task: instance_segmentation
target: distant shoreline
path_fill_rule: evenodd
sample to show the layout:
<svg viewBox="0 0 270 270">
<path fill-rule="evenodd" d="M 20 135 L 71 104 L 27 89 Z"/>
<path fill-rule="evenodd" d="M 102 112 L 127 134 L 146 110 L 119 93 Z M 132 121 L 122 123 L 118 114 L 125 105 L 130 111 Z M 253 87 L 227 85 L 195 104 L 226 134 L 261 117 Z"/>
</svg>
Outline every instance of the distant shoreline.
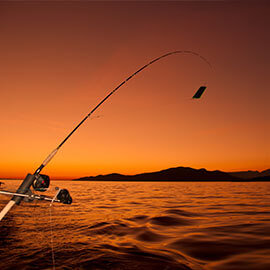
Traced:
<svg viewBox="0 0 270 270">
<path fill-rule="evenodd" d="M 245 179 L 233 180 L 93 180 L 75 179 L 51 179 L 51 181 L 65 181 L 84 182 L 270 182 L 270 179 L 262 180 Z M 24 179 L 10 179 L 4 178 L 0 180 L 3 181 L 21 181 Z"/>
<path fill-rule="evenodd" d="M 270 178 L 269 180 L 250 180 L 246 179 L 232 180 L 86 180 L 78 179 L 75 179 L 71 180 L 67 180 L 65 181 L 86 182 L 270 182 Z"/>
<path fill-rule="evenodd" d="M 126 175 L 115 173 L 104 175 L 90 176 L 82 177 L 75 179 L 58 179 L 60 178 L 54 179 L 52 177 L 51 181 L 97 181 L 126 182 L 270 182 L 270 169 L 265 170 L 260 172 L 258 171 L 252 171 L 224 172 L 217 170 L 213 171 L 209 171 L 203 168 L 199 169 L 195 169 L 188 167 L 176 167 L 154 172 L 137 174 L 133 175 Z M 11 180 L 24 180 L 21 178 L 0 178 L 0 181 Z"/>
<path fill-rule="evenodd" d="M 121 182 L 125 181 L 130 182 L 266 182 L 270 181 L 270 169 L 266 170 L 262 172 L 255 171 L 251 171 L 231 173 L 224 172 L 217 170 L 213 171 L 209 171 L 203 168 L 201 169 L 195 169 L 188 167 L 176 167 L 154 172 L 137 174 L 135 175 L 124 175 L 116 173 L 109 174 L 105 175 L 89 176 L 76 179 L 73 181 L 114 181 Z"/>
</svg>

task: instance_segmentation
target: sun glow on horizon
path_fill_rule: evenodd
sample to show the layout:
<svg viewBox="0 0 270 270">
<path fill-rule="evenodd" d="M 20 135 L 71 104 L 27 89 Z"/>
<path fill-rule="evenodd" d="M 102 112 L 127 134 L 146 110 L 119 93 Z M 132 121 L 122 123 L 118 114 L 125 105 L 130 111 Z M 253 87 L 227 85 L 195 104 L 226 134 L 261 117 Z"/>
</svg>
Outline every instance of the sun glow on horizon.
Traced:
<svg viewBox="0 0 270 270">
<path fill-rule="evenodd" d="M 1 51 L 0 82 L 1 96 L 0 103 L 1 143 L 0 178 L 24 178 L 28 172 L 33 173 L 47 156 L 85 115 L 117 85 L 144 64 L 158 56 L 174 50 L 192 50 L 207 58 L 213 66 L 212 72 L 199 57 L 192 55 L 179 55 L 167 58 L 155 64 L 130 81 L 95 113 L 70 139 L 43 172 L 54 178 L 75 178 L 92 175 L 113 173 L 132 174 L 155 171 L 179 166 L 227 171 L 257 170 L 261 171 L 270 168 L 270 111 L 268 102 L 270 98 L 268 72 L 268 64 L 265 60 L 270 39 L 265 25 L 269 25 L 269 17 L 263 4 L 259 5 L 255 3 L 231 5 L 227 2 L 207 3 L 161 2 L 157 5 L 146 2 L 99 3 L 95 2 L 75 3 L 14 3 L 2 2 L 0 6 L 0 23 Z M 201 100 L 191 100 L 192 94 L 207 81 L 208 86 Z M 249 21 L 251 15 L 255 20 Z"/>
</svg>

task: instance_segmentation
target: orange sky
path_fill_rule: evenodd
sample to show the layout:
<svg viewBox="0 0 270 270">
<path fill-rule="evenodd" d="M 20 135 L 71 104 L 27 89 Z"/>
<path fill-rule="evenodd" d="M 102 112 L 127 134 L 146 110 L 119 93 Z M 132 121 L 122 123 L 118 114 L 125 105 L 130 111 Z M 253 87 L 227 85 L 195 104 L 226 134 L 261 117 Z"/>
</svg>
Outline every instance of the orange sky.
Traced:
<svg viewBox="0 0 270 270">
<path fill-rule="evenodd" d="M 262 170 L 270 167 L 269 119 L 270 114 L 269 73 L 269 45 L 270 5 L 267 1 L 237 2 L 202 2 L 4 2 L 0 2 L 0 122 L 1 126 L 0 139 L 1 146 L 0 177 L 23 177 L 29 172 L 34 172 L 44 159 L 85 115 L 114 87 L 142 65 L 154 58 L 172 50 L 193 50 L 207 58 L 214 67 L 213 73 L 198 57 L 190 55 L 175 55 L 156 63 L 133 79 L 108 100 L 93 116 L 102 116 L 87 121 L 63 147 L 43 172 L 57 178 L 71 178 L 116 172 L 130 174 L 181 166 L 229 171 L 253 169 Z M 209 86 L 201 100 L 192 100 L 191 96 L 206 81 Z"/>
</svg>

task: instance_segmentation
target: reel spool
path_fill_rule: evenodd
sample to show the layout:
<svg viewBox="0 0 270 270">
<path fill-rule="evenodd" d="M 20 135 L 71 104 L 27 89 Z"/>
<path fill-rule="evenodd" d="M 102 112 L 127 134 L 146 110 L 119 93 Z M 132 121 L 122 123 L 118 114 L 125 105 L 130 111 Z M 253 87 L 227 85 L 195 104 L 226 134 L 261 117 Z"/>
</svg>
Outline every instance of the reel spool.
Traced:
<svg viewBox="0 0 270 270">
<path fill-rule="evenodd" d="M 68 190 L 66 189 L 62 189 L 58 192 L 57 197 L 57 198 L 61 203 L 66 204 L 71 204 L 72 202 L 72 197 L 70 195 Z"/>
<path fill-rule="evenodd" d="M 50 179 L 48 175 L 38 174 L 39 175 L 35 175 L 35 178 L 32 184 L 32 188 L 33 187 L 35 191 L 39 191 L 43 192 L 46 191 L 50 184 Z"/>
<path fill-rule="evenodd" d="M 61 189 L 58 193 L 56 198 L 62 203 L 65 204 L 70 204 L 72 203 L 72 199 L 67 189 Z"/>
</svg>

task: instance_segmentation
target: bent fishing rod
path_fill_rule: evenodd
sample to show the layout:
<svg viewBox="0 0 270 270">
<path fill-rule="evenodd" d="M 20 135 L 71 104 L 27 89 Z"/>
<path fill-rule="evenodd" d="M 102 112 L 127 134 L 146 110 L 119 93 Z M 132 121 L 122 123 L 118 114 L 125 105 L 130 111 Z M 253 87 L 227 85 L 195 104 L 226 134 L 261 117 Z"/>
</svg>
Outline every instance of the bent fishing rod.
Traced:
<svg viewBox="0 0 270 270">
<path fill-rule="evenodd" d="M 212 67 L 209 61 L 198 53 L 191 51 L 183 50 L 181 51 L 175 51 L 167 53 L 156 58 L 146 64 L 140 68 L 123 81 L 116 87 L 111 91 L 92 109 L 62 141 L 46 158 L 33 174 L 28 174 L 19 187 L 16 192 L 2 191 L 0 189 L 0 194 L 13 196 L 10 200 L 0 213 L 0 222 L 3 218 L 10 210 L 15 204 L 19 205 L 23 199 L 25 201 L 41 200 L 45 200 L 53 202 L 60 202 L 66 204 L 72 204 L 72 199 L 67 189 L 59 189 L 54 198 L 33 194 L 31 190 L 31 186 L 35 191 L 46 191 L 49 186 L 50 182 L 50 178 L 46 175 L 40 174 L 41 170 L 49 163 L 63 145 L 80 126 L 109 98 L 126 83 L 136 75 L 154 63 L 166 57 L 177 54 L 190 54 L 200 58 L 202 60 L 212 69 Z M 202 95 L 206 88 L 206 85 L 200 87 L 192 97 L 194 99 L 199 99 Z"/>
</svg>

